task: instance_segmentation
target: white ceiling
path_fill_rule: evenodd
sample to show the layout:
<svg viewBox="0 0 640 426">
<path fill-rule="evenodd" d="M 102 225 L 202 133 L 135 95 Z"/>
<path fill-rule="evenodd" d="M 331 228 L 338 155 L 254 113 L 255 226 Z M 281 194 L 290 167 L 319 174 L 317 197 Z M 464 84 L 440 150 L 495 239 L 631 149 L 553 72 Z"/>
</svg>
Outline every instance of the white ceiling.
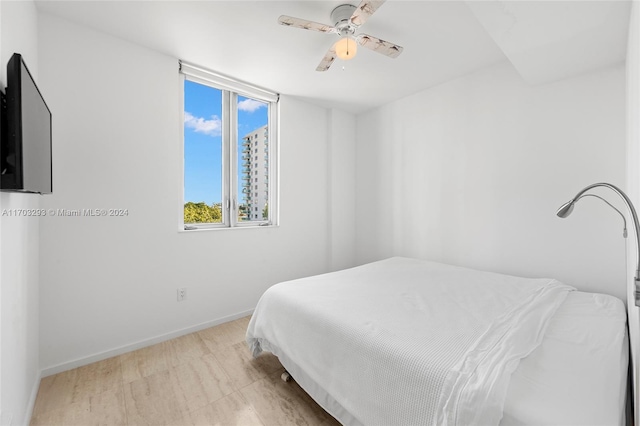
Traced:
<svg viewBox="0 0 640 426">
<path fill-rule="evenodd" d="M 337 61 L 328 72 L 315 72 L 316 67 L 337 36 L 277 25 L 277 17 L 284 14 L 329 24 L 330 10 L 347 0 L 305 1 L 71 1 L 44 0 L 36 2 L 39 11 L 59 16 L 184 60 L 280 93 L 300 97 L 315 103 L 358 113 L 508 59 L 529 83 L 546 82 L 618 63 L 625 58 L 630 3 L 623 1 L 488 1 L 484 2 L 444 1 L 388 1 L 361 27 L 360 31 L 402 45 L 405 51 L 395 60 L 362 48 L 354 59 L 348 62 Z"/>
<path fill-rule="evenodd" d="M 531 84 L 545 83 L 600 68 L 623 61 L 626 55 L 626 51 L 630 12 L 630 3 L 617 1 L 550 1 L 544 2 L 518 1 L 507 2 L 489 1 L 474 1 L 467 4 L 524 79 Z"/>
</svg>

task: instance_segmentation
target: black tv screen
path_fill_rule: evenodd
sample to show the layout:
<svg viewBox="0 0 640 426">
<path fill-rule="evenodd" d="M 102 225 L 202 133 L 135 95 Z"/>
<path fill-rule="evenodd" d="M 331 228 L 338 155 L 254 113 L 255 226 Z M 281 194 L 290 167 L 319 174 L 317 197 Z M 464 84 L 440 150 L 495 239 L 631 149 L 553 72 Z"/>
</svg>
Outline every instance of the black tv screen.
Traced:
<svg viewBox="0 0 640 426">
<path fill-rule="evenodd" d="M 6 131 L 3 130 L 0 148 L 1 190 L 48 194 L 52 193 L 52 115 L 21 55 L 15 52 L 7 64 L 7 81 L 5 109 L 6 113 Z"/>
</svg>

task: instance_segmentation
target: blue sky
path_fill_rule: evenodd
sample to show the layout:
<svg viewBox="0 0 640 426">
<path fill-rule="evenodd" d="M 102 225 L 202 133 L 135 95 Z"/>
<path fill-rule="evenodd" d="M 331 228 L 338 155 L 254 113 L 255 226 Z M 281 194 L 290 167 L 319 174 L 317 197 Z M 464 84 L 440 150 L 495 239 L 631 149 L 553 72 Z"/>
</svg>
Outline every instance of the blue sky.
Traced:
<svg viewBox="0 0 640 426">
<path fill-rule="evenodd" d="M 184 185 L 184 201 L 203 202 L 210 204 L 222 201 L 222 140 L 221 136 L 222 98 L 222 91 L 205 85 L 185 80 L 184 93 L 184 109 L 185 113 L 184 138 L 184 162 L 185 166 Z M 238 95 L 238 134 L 239 138 L 253 130 L 267 124 L 268 116 L 267 104 L 243 97 Z M 242 200 L 241 194 L 238 194 L 238 201 Z M 241 142 L 237 147 L 241 151 Z"/>
</svg>

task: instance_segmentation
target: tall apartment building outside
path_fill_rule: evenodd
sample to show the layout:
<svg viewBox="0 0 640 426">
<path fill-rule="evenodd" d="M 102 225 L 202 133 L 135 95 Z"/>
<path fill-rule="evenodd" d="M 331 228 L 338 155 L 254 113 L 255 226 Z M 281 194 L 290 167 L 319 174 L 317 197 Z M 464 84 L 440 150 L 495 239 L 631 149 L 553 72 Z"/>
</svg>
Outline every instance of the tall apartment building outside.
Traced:
<svg viewBox="0 0 640 426">
<path fill-rule="evenodd" d="M 243 137 L 242 149 L 241 178 L 243 198 L 243 203 L 246 207 L 247 211 L 247 216 L 245 220 L 264 220 L 263 212 L 268 202 L 268 174 L 269 170 L 268 165 L 268 126 L 266 125 L 252 131 Z"/>
</svg>

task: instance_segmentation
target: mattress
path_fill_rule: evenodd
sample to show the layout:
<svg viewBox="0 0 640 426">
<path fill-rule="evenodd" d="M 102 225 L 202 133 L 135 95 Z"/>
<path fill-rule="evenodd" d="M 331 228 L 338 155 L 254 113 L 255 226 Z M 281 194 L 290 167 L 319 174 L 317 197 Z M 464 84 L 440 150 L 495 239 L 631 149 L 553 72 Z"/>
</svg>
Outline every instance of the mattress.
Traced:
<svg viewBox="0 0 640 426">
<path fill-rule="evenodd" d="M 256 357 L 263 350 L 273 352 L 299 383 L 319 404 L 344 424 L 499 424 L 619 424 L 622 420 L 627 361 L 625 316 L 623 303 L 613 297 L 581 293 L 554 280 L 517 278 L 413 259 L 393 258 L 344 271 L 278 284 L 267 291 L 258 304 L 247 331 L 247 339 Z"/>
</svg>

